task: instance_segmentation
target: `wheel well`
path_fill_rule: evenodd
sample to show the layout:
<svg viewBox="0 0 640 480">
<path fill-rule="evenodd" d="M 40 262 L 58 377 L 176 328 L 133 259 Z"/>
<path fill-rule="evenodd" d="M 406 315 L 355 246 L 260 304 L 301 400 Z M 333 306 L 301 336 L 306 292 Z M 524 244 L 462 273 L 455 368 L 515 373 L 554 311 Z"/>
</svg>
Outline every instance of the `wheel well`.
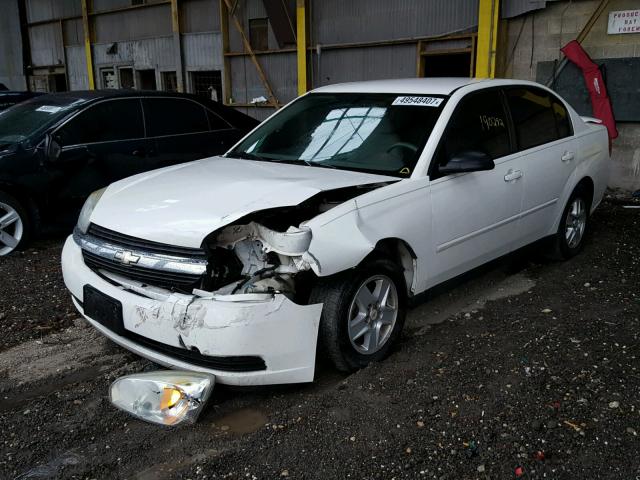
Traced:
<svg viewBox="0 0 640 480">
<path fill-rule="evenodd" d="M 583 189 L 588 195 L 589 203 L 589 207 L 591 207 L 593 202 L 594 190 L 594 185 L 593 180 L 589 177 L 584 177 L 578 183 L 575 188 L 574 191 L 578 189 Z"/>
<path fill-rule="evenodd" d="M 374 249 L 363 261 L 375 257 L 383 257 L 391 260 L 402 268 L 406 283 L 406 290 L 408 295 L 413 296 L 415 289 L 416 262 L 417 256 L 409 244 L 403 240 L 398 238 L 387 238 L 378 241 Z"/>
</svg>

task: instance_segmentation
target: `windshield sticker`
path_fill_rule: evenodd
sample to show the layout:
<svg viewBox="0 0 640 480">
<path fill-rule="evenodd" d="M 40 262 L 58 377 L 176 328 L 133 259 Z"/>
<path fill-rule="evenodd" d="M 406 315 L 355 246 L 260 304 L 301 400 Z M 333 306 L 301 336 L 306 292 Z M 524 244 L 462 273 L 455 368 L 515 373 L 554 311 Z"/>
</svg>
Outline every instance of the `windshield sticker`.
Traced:
<svg viewBox="0 0 640 480">
<path fill-rule="evenodd" d="M 399 96 L 393 101 L 392 105 L 404 105 L 421 106 L 438 107 L 442 103 L 443 99 L 434 97 L 414 96 Z"/>
<path fill-rule="evenodd" d="M 37 108 L 36 111 L 44 112 L 52 114 L 55 113 L 59 112 L 63 108 L 59 106 L 56 106 L 44 105 Z"/>
</svg>

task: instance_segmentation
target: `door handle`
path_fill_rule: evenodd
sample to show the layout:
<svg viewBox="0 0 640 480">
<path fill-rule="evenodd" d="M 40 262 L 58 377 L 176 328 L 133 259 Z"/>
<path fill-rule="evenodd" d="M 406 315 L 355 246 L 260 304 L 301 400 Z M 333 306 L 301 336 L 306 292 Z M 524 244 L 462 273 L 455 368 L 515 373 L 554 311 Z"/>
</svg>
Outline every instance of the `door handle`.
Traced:
<svg viewBox="0 0 640 480">
<path fill-rule="evenodd" d="M 567 151 L 562 155 L 561 160 L 566 163 L 574 159 L 575 155 L 574 152 L 569 152 Z"/>
<path fill-rule="evenodd" d="M 512 182 L 517 180 L 523 176 L 523 172 L 520 170 L 514 170 L 510 169 L 504 177 L 504 181 L 507 182 Z"/>
<path fill-rule="evenodd" d="M 143 157 L 147 154 L 146 153 L 144 148 L 137 148 L 139 149 L 135 149 L 132 153 L 133 156 L 139 157 Z"/>
</svg>

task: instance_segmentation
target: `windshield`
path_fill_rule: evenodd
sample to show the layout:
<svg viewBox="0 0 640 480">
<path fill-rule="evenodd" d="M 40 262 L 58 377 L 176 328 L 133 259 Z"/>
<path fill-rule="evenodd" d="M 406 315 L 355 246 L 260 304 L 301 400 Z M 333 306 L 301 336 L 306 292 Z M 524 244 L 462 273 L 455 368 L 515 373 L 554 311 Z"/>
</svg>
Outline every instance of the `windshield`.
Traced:
<svg viewBox="0 0 640 480">
<path fill-rule="evenodd" d="M 410 175 L 444 105 L 443 97 L 387 94 L 337 93 L 330 94 L 320 93 L 304 96 L 262 125 L 226 156 L 231 157 L 361 171 L 403 177 Z"/>
<path fill-rule="evenodd" d="M 4 111 L 0 112 L 0 143 L 16 143 L 21 141 L 33 134 L 53 124 L 69 113 L 69 111 L 86 100 L 64 97 L 57 97 L 54 95 L 46 95 L 14 106 Z"/>
</svg>

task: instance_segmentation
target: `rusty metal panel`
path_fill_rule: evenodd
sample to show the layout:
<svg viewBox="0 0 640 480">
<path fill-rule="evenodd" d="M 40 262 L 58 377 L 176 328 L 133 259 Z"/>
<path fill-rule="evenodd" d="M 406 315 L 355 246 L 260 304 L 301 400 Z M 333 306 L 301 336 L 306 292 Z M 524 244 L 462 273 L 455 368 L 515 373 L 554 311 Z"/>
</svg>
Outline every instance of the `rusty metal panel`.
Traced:
<svg viewBox="0 0 640 480">
<path fill-rule="evenodd" d="M 220 32 L 220 11 L 218 2 L 222 0 L 183 0 L 180 4 L 180 24 L 182 33 L 215 32 Z"/>
<path fill-rule="evenodd" d="M 115 65 L 128 65 L 132 66 L 136 69 L 155 69 L 159 71 L 168 70 L 176 70 L 176 54 L 172 37 L 160 37 L 140 40 L 117 42 L 117 51 L 113 53 L 107 53 L 112 43 L 93 44 L 94 63 L 97 68 Z"/>
<path fill-rule="evenodd" d="M 47 66 L 62 65 L 64 62 L 64 51 L 63 47 L 62 34 L 59 23 L 56 22 L 29 27 L 29 34 L 31 49 L 31 58 L 33 66 Z"/>
<path fill-rule="evenodd" d="M 366 42 L 370 42 L 419 37 L 431 37 L 476 29 L 478 14 L 478 0 L 431 0 L 427 1 L 413 0 L 352 0 L 348 1 L 338 0 L 311 0 L 312 18 L 312 30 L 317 43 L 324 44 Z"/>
<path fill-rule="evenodd" d="M 18 90 L 26 90 L 26 79 L 23 72 L 22 59 L 22 43 L 20 31 L 20 23 L 18 7 L 18 0 L 9 0 L 3 3 L 3 13 L 0 17 L 0 82 L 6 85 L 9 89 Z"/>
<path fill-rule="evenodd" d="M 235 12 L 237 17 L 240 21 L 247 37 L 250 38 L 249 25 L 249 20 L 259 18 L 267 18 L 267 13 L 264 7 L 262 0 L 243 0 L 237 2 L 237 6 Z M 233 21 L 229 21 L 229 44 L 231 52 L 240 52 L 244 51 L 241 37 Z M 268 49 L 278 49 L 279 47 L 270 22 L 269 21 L 268 36 Z"/>
<path fill-rule="evenodd" d="M 275 96 L 280 103 L 286 103 L 297 96 L 297 84 L 296 53 L 283 53 L 272 55 L 263 55 L 258 57 L 268 79 Z M 230 57 L 231 79 L 231 95 L 235 103 L 248 103 L 253 99 L 261 96 L 268 97 L 265 88 L 258 75 L 255 67 L 248 56 Z"/>
<path fill-rule="evenodd" d="M 313 65 L 313 87 L 343 82 L 382 79 L 416 77 L 416 44 L 384 46 L 361 48 L 354 48 L 322 51 L 319 57 L 315 52 L 312 59 Z"/>
<path fill-rule="evenodd" d="M 511 18 L 536 10 L 546 8 L 546 4 L 550 1 L 556 1 L 554 0 L 510 0 L 501 2 L 501 14 L 502 18 Z"/>
<path fill-rule="evenodd" d="M 113 13 L 98 15 L 94 17 L 94 34 L 97 43 L 122 41 L 149 38 L 173 34 L 172 33 L 170 5 L 164 4 L 150 7 L 132 9 Z"/>
<path fill-rule="evenodd" d="M 58 19 L 66 17 L 81 16 L 81 4 L 79 0 L 26 0 L 26 5 L 27 19 L 29 23 Z"/>
<path fill-rule="evenodd" d="M 83 35 L 83 27 L 81 19 L 75 19 L 73 20 L 67 20 L 63 22 L 64 40 L 64 45 L 82 45 L 84 40 Z"/>
<path fill-rule="evenodd" d="M 195 33 L 182 35 L 183 61 L 186 70 L 223 70 L 222 38 L 221 33 L 217 33 Z"/>
<path fill-rule="evenodd" d="M 65 47 L 67 60 L 66 69 L 68 84 L 70 90 L 85 90 L 89 88 L 88 81 L 86 61 L 85 51 L 83 45 L 74 45 Z"/>
</svg>

